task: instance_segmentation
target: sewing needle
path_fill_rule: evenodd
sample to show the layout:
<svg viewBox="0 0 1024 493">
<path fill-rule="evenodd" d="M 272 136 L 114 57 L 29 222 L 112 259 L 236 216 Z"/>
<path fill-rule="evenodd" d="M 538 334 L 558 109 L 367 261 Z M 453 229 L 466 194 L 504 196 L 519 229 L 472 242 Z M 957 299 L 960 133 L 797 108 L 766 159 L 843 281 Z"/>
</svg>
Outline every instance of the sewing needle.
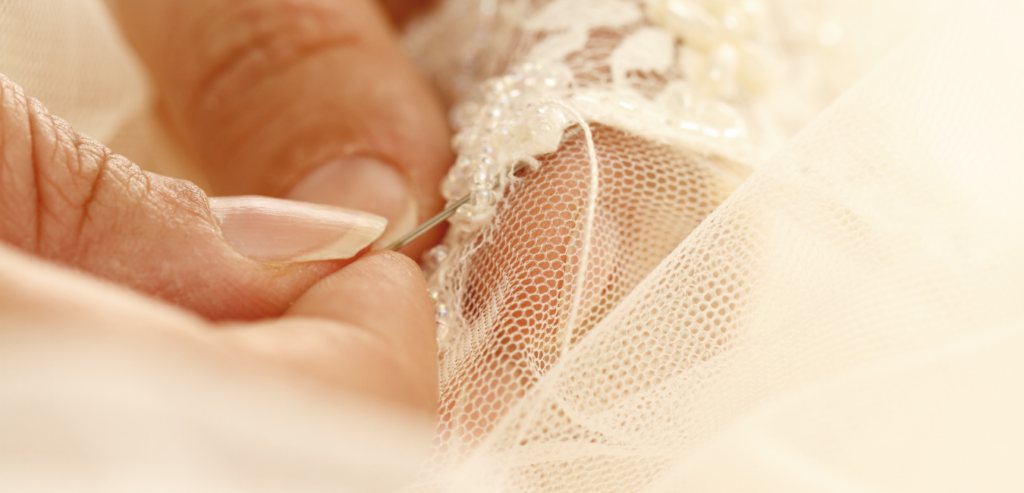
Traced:
<svg viewBox="0 0 1024 493">
<path fill-rule="evenodd" d="M 385 248 L 385 250 L 395 251 L 401 249 L 426 232 L 432 229 L 450 217 L 462 206 L 469 202 L 471 195 L 466 195 L 453 203 L 441 212 L 420 225 L 409 233 Z M 521 161 L 516 164 L 511 173 L 513 175 L 530 165 L 526 161 Z"/>
</svg>

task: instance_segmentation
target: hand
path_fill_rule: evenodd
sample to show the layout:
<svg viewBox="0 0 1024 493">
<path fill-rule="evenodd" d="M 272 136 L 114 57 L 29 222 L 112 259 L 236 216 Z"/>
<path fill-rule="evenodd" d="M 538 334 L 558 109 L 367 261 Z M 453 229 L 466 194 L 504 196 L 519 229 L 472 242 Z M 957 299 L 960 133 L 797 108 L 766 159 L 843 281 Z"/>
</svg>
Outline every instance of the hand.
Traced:
<svg viewBox="0 0 1024 493">
<path fill-rule="evenodd" d="M 381 244 L 433 214 L 441 205 L 436 185 L 451 160 L 442 109 L 402 55 L 385 13 L 371 2 L 297 1 L 139 1 L 109 2 L 152 74 L 165 115 L 199 161 L 214 194 L 252 194 L 290 197 L 371 212 L 390 220 Z M 43 163 L 22 163 L 21 180 L 2 200 L 12 216 L 0 230 L 0 237 L 22 248 L 127 285 L 213 319 L 256 319 L 280 315 L 296 297 L 319 279 L 345 265 L 341 262 L 296 263 L 287 261 L 345 258 L 352 255 L 331 245 L 344 229 L 371 235 L 374 227 L 358 215 L 335 216 L 333 226 L 325 228 L 321 212 L 271 211 L 264 200 L 215 199 L 209 211 L 203 192 L 190 184 L 142 173 L 97 144 L 75 145 L 79 137 L 67 129 L 47 130 L 49 116 L 40 110 L 33 121 L 23 96 L 10 93 L 4 99 L 27 118 L 6 130 L 15 140 L 31 134 L 33 124 L 76 150 Z M 75 207 L 109 205 L 104 196 L 133 181 L 150 185 L 147 197 L 133 197 L 130 189 L 121 193 L 123 199 L 174 205 L 131 208 L 132 221 Z M 56 220 L 68 227 L 32 229 L 37 215 L 30 205 L 37 200 L 44 209 L 68 192 L 68 186 L 78 186 L 75 204 Z M 86 157 L 96 169 L 78 170 L 80 180 L 48 180 L 33 188 L 27 166 L 47 170 Z M 278 222 L 277 240 L 294 239 L 292 246 L 270 240 L 271 229 L 253 230 L 246 225 L 266 224 L 283 214 L 305 216 L 307 225 Z M 403 16 L 423 2 L 390 1 L 392 14 Z M 72 242 L 102 243 L 71 259 Z M 349 235 L 344 246 L 358 250 L 370 242 L 360 235 Z M 48 138 L 38 138 L 26 152 L 49 152 Z M 433 238 L 425 238 L 402 251 L 415 257 Z M 70 227 L 79 212 L 93 219 L 77 232 Z M 216 239 L 218 228 L 233 248 Z M 304 247 L 316 255 L 299 256 Z"/>
<path fill-rule="evenodd" d="M 211 195 L 263 195 L 322 203 L 374 213 L 389 220 L 388 231 L 379 243 L 387 243 L 439 211 L 443 205 L 437 185 L 453 160 L 449 145 L 450 135 L 443 107 L 402 52 L 392 20 L 401 21 L 413 11 L 425 7 L 425 0 L 387 0 L 385 9 L 374 0 L 106 0 L 148 70 L 168 124 L 200 166 Z M 437 237 L 426 238 L 403 251 L 414 258 Z"/>
<path fill-rule="evenodd" d="M 210 199 L 193 184 L 148 173 L 71 128 L 21 92 L 17 86 L 0 75 L 0 240 L 0 335 L 54 331 L 125 337 L 166 337 L 203 350 L 213 348 L 333 385 L 433 412 L 436 398 L 436 353 L 432 307 L 419 268 L 405 256 L 391 252 L 368 255 L 339 271 L 346 261 L 302 262 L 294 260 L 350 257 L 374 240 L 383 228 L 383 219 L 335 208 L 268 198 Z M 7 244 L 76 269 L 91 272 L 193 310 L 210 319 L 260 318 L 270 312 L 282 318 L 255 323 L 212 323 L 184 310 L 24 255 Z"/>
<path fill-rule="evenodd" d="M 327 383 L 435 412 L 436 354 L 431 308 L 417 266 L 397 254 L 373 254 L 336 273 L 347 261 L 297 262 L 349 257 L 372 242 L 384 224 L 371 216 L 256 198 L 209 200 L 194 184 L 147 173 L 72 129 L 0 75 L 0 239 L 30 253 L 123 284 L 183 308 L 170 307 L 76 273 L 68 273 L 0 245 L 1 324 L 7 334 L 57 327 L 97 334 L 165 334 L 194 345 L 220 347 Z M 289 195 L 375 212 L 401 223 L 410 208 L 417 210 L 413 223 L 440 208 L 435 186 L 450 161 L 447 130 L 440 107 L 401 55 L 382 13 L 367 4 L 317 7 L 310 2 L 165 2 L 114 2 L 115 8 L 151 71 L 172 124 L 200 160 L 217 193 Z M 256 323 L 211 323 L 190 312 L 211 320 L 283 318 Z M 292 186 L 307 176 L 328 188 Z M 338 30 L 307 30 L 310 19 Z M 217 58 L 235 53 L 234 66 Z M 386 162 L 383 169 L 364 158 Z M 246 31 L 253 24 L 268 31 Z M 150 30 L 154 25 L 179 31 Z"/>
<path fill-rule="evenodd" d="M 43 262 L 0 243 L 0 338 L 8 349 L 19 341 L 43 340 L 59 348 L 77 344 L 107 346 L 117 353 L 138 348 L 140 343 L 188 365 L 205 360 L 285 378 L 295 383 L 329 388 L 332 392 L 346 391 L 400 405 L 433 417 L 436 411 L 437 369 L 432 308 L 418 267 L 399 253 L 371 254 L 322 281 L 296 300 L 282 318 L 260 322 L 212 324 L 191 313 L 145 297 L 115 285 Z M 64 359 L 49 361 L 48 365 L 68 365 Z M 87 363 L 71 358 L 72 364 Z"/>
</svg>

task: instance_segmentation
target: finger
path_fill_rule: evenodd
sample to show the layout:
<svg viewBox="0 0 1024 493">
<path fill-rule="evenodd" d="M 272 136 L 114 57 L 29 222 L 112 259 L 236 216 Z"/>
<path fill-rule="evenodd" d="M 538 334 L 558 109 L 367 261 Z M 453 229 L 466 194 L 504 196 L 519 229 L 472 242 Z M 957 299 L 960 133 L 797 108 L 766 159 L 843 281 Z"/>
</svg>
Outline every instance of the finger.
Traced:
<svg viewBox="0 0 1024 493">
<path fill-rule="evenodd" d="M 397 26 L 403 26 L 413 18 L 431 8 L 435 2 L 434 0 L 380 0 L 380 4 L 388 13 L 393 23 Z"/>
<path fill-rule="evenodd" d="M 437 376 L 435 347 L 431 337 L 433 322 L 422 276 L 409 258 L 396 254 L 372 255 L 353 264 L 353 272 L 344 269 L 318 285 L 295 304 L 294 314 L 271 321 L 212 325 L 186 312 L 107 283 L 28 256 L 0 243 L 0 337 L 6 346 L 23 344 L 37 337 L 52 349 L 74 353 L 111 344 L 154 348 L 192 367 L 212 362 L 221 373 L 238 364 L 247 376 L 257 376 L 265 384 L 280 376 L 293 389 L 303 386 L 351 393 L 397 403 L 435 418 L 436 414 Z M 75 361 L 74 354 L 67 354 L 61 362 Z M 337 299 L 350 301 L 338 308 Z M 384 317 L 372 316 L 384 308 Z M 366 282 L 369 274 L 378 282 Z"/>
<path fill-rule="evenodd" d="M 437 359 L 433 311 L 422 274 L 416 264 L 404 256 L 388 252 L 381 252 L 364 257 L 317 284 L 295 302 L 284 318 L 259 325 L 232 326 L 231 330 L 219 333 L 219 337 L 245 350 L 306 375 L 314 375 L 335 387 L 344 388 L 417 408 L 432 414 L 437 410 Z"/>
<path fill-rule="evenodd" d="M 367 211 L 388 218 L 392 225 L 382 243 L 397 237 L 442 207 L 436 185 L 452 160 L 449 147 L 450 134 L 441 105 L 404 56 L 385 12 L 371 0 L 110 0 L 128 37 L 142 56 L 160 90 L 173 124 L 208 172 L 215 194 L 256 194 L 294 198 Z"/>
<path fill-rule="evenodd" d="M 377 216 L 325 206 L 258 197 L 227 198 L 208 201 L 204 193 L 192 183 L 147 173 L 87 137 L 75 133 L 65 122 L 49 114 L 38 102 L 26 97 L 18 86 L 0 76 L 0 239 L 25 250 L 121 283 L 214 318 L 253 319 L 279 314 L 309 286 L 341 267 L 342 263 L 309 261 L 349 258 L 375 240 L 383 230 L 385 221 Z"/>
</svg>

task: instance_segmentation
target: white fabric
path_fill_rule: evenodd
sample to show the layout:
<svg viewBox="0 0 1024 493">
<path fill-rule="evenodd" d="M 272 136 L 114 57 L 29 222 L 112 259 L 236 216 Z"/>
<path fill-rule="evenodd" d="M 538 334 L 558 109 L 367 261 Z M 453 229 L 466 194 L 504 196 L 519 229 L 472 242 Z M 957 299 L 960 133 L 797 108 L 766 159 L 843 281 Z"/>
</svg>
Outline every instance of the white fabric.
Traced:
<svg viewBox="0 0 1024 493">
<path fill-rule="evenodd" d="M 1015 440 L 1024 425 L 1009 409 L 977 409 L 975 418 L 956 414 L 967 383 L 995 379 L 999 389 L 1023 388 L 1016 362 L 1003 361 L 1005 371 L 991 376 L 992 365 L 970 367 L 958 352 L 987 339 L 986 354 L 1019 342 L 1024 274 L 1022 223 L 1024 170 L 1022 99 L 1013 95 L 1024 74 L 1012 61 L 1024 42 L 1016 26 L 1024 11 L 1008 2 L 918 12 L 938 17 L 801 132 L 647 273 L 645 257 L 688 212 L 672 205 L 701 190 L 659 196 L 649 184 L 612 178 L 657 161 L 661 129 L 636 125 L 635 103 L 624 109 L 606 99 L 607 118 L 587 118 L 654 140 L 626 145 L 614 134 L 595 135 L 602 175 L 599 191 L 588 190 L 588 169 L 565 161 L 586 162 L 584 148 L 541 163 L 553 175 L 549 183 L 576 183 L 577 194 L 566 201 L 546 188 L 516 188 L 489 228 L 471 238 L 450 232 L 454 260 L 433 275 L 441 299 L 454 314 L 455 339 L 442 362 L 442 448 L 422 487 L 442 491 L 666 491 L 690 488 L 689 478 L 701 470 L 697 490 L 790 489 L 886 490 L 920 486 L 957 491 L 983 472 L 988 486 L 1009 488 L 1022 479 L 1005 460 L 1024 453 Z M 570 107 L 579 91 L 621 91 L 621 82 L 586 79 L 601 67 L 600 53 L 573 67 L 578 83 L 565 99 Z M 721 183 L 714 164 L 668 157 L 678 168 L 654 168 L 660 184 L 672 188 L 680 169 L 698 167 L 713 177 L 700 182 L 705 189 Z M 1021 396 L 973 389 L 979 404 L 1020 409 Z M 914 361 L 952 345 L 933 365 L 950 369 L 923 375 Z M 583 4 L 557 0 L 519 18 L 549 18 L 559 5 L 583 10 Z M 543 211 L 551 203 L 566 206 L 575 217 L 545 231 L 558 218 Z M 881 386 L 845 384 L 870 378 L 879 365 L 890 367 Z M 780 429 L 780 423 L 800 423 L 803 418 L 827 435 L 816 437 L 798 427 Z M 803 388 L 803 403 L 770 413 Z M 581 18 L 596 38 L 601 18 L 592 14 Z M 747 118 L 769 105 L 749 98 Z M 894 450 L 902 445 L 909 457 L 891 465 Z M 948 411 L 913 415 L 941 403 Z M 596 200 L 596 225 L 584 221 Z M 964 443 L 967 436 L 987 439 L 985 445 Z M 630 16 L 618 11 L 610 25 Z M 934 438 L 923 440 L 925 422 Z"/>
<path fill-rule="evenodd" d="M 141 68 L 126 45 L 109 14 L 101 1 L 35 0 L 1 0 L 0 5 L 0 72 L 27 90 L 30 95 L 42 101 L 52 113 L 66 120 L 78 131 L 107 142 L 129 119 L 142 110 L 147 101 L 148 91 Z"/>
<path fill-rule="evenodd" d="M 459 237 L 446 283 L 439 284 L 462 329 L 443 359 L 440 445 L 413 489 L 439 491 L 1018 491 L 1024 489 L 1024 367 L 1024 125 L 1023 6 L 1011 0 L 936 3 L 878 2 L 844 7 L 809 1 L 772 4 L 819 7 L 862 29 L 847 29 L 839 58 L 798 55 L 817 72 L 797 70 L 764 97 L 730 102 L 749 124 L 750 138 L 745 151 L 715 144 L 694 153 L 694 140 L 669 138 L 632 120 L 589 118 L 604 170 L 627 166 L 656 171 L 651 181 L 679 185 L 674 194 L 648 194 L 624 181 L 601 182 L 599 198 L 591 199 L 587 170 L 587 141 L 577 134 L 563 143 L 578 156 L 542 161 L 542 169 L 575 186 L 560 196 L 513 183 L 506 205 L 550 204 L 554 200 L 577 206 L 562 233 L 536 246 L 593 249 L 585 269 L 575 253 L 549 277 L 563 282 L 557 303 L 532 305 L 541 322 L 528 322 L 505 301 L 529 298 L 529 262 L 511 263 L 499 240 L 512 241 L 530 218 L 497 216 L 482 232 Z M 478 2 L 479 15 L 452 10 L 461 21 L 442 20 L 455 1 L 409 35 L 423 62 L 453 101 L 471 98 L 475 84 L 504 72 L 509 57 L 523 63 L 539 53 L 515 35 L 522 26 L 495 21 L 496 11 L 520 22 L 537 9 L 528 2 Z M 25 66 L 23 46 L 47 43 L 10 28 L 0 30 L 0 70 L 73 123 L 102 133 L 131 119 L 144 88 L 100 104 L 80 93 L 47 95 L 49 79 L 8 72 Z M 545 44 L 563 60 L 584 38 L 576 27 L 594 16 L 568 18 L 552 6 L 540 17 L 548 28 L 565 30 Z M 616 74 L 665 68 L 663 52 L 646 61 L 629 61 L 636 48 L 615 55 Z M 10 26 L 15 16 L 45 2 L 0 0 L 0 25 Z M 721 153 L 758 169 L 743 182 L 713 158 Z M 193 411 L 217 416 L 252 401 L 226 399 Z M 0 437 L 8 436 L 36 418 L 23 414 L 0 421 Z M 109 433 L 114 445 L 121 430 L 65 418 L 68 427 Z M 233 459 L 265 469 L 286 468 L 287 458 L 267 462 L 239 453 Z M 334 443 L 334 460 L 375 440 Z M 501 293 L 479 302 L 465 287 L 480 283 Z M 463 42 L 483 25 L 491 41 L 466 47 Z M 880 54 L 895 48 L 860 81 L 844 90 Z M 187 442 L 173 453 L 185 458 L 205 445 Z M 846 93 L 808 124 L 808 120 L 841 89 Z M 476 57 L 473 73 L 460 68 L 466 53 Z M 85 0 L 48 0 L 47 5 L 86 5 Z M 6 392 L 7 403 L 27 402 L 23 394 Z M 708 203 L 698 208 L 685 205 L 691 194 Z M 83 398 L 67 393 L 59 398 L 72 407 Z M 242 475 L 241 467 L 218 469 L 218 475 Z M 205 476 L 189 486 L 217 489 Z M 53 463 L 52 475 L 78 465 Z M 648 31 L 638 45 L 664 38 Z M 896 47 L 917 22 L 926 25 Z M 0 376 L 9 389 L 17 371 Z M 122 477 L 138 472 L 128 467 L 111 473 Z M 793 91 L 794 79 L 815 90 Z M 62 10 L 37 10 L 38 20 Z M 560 317 L 581 312 L 572 324 Z M 266 419 L 288 419 L 283 411 Z M 511 265 L 496 274 L 492 265 Z"/>
<path fill-rule="evenodd" d="M 413 479 L 431 443 L 431 422 L 427 417 L 292 380 L 212 354 L 153 333 L 127 337 L 78 332 L 69 327 L 23 327 L 16 322 L 0 329 L 0 491 L 9 492 L 276 492 L 395 492 Z"/>
</svg>

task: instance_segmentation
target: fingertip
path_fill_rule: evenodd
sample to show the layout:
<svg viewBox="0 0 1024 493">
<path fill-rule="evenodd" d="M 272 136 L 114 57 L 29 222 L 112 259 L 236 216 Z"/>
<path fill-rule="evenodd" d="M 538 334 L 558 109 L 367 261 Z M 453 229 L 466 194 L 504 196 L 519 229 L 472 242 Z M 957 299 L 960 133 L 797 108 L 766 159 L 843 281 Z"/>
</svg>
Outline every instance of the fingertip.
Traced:
<svg viewBox="0 0 1024 493">
<path fill-rule="evenodd" d="M 415 227 L 419 220 L 419 208 L 406 179 L 396 167 L 372 158 L 359 156 L 333 160 L 316 168 L 298 183 L 287 195 L 289 199 L 360 210 L 386 218 L 388 222 L 385 232 L 377 240 L 375 245 L 386 245 L 399 238 Z"/>
<path fill-rule="evenodd" d="M 436 393 L 437 371 L 436 330 L 433 315 L 433 306 L 426 290 L 426 283 L 418 266 L 406 256 L 393 252 L 373 252 L 363 257 L 320 282 L 299 298 L 287 312 L 288 316 L 316 317 L 361 327 L 386 340 L 409 365 L 409 371 L 422 381 L 430 382 Z"/>
<path fill-rule="evenodd" d="M 211 212 L 218 221 L 222 235 L 238 252 L 253 259 L 282 262 L 302 262 L 351 258 L 374 242 L 384 232 L 387 222 L 384 218 L 363 212 L 303 202 L 256 196 L 240 196 L 236 197 L 213 197 L 209 199 Z"/>
</svg>

